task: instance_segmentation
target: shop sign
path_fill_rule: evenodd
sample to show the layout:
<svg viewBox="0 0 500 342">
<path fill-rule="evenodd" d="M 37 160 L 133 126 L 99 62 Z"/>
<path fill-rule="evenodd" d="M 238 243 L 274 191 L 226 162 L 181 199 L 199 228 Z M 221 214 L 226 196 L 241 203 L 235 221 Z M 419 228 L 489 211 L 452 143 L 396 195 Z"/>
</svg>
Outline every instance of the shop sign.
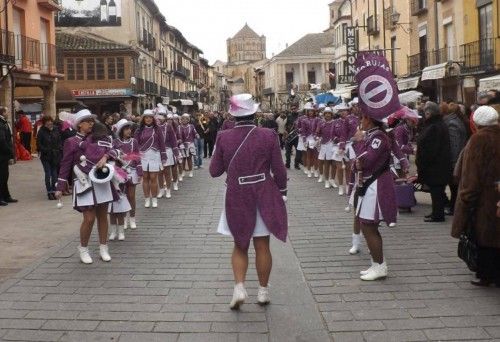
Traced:
<svg viewBox="0 0 500 342">
<path fill-rule="evenodd" d="M 127 88 L 121 89 L 76 89 L 71 91 L 74 97 L 119 97 L 130 96 L 133 94 L 132 90 Z"/>
</svg>

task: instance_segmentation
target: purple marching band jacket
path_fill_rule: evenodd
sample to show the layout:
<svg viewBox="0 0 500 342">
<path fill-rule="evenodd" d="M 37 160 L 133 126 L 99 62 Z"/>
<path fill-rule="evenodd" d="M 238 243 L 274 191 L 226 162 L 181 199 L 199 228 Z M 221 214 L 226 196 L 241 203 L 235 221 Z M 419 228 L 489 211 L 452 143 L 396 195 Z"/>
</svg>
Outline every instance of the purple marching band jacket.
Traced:
<svg viewBox="0 0 500 342">
<path fill-rule="evenodd" d="M 348 130 L 347 125 L 344 119 L 340 118 L 338 118 L 333 120 L 333 123 L 331 127 L 332 131 L 332 133 L 331 133 L 334 144 L 338 144 L 340 150 L 345 150 L 345 147 L 347 138 Z"/>
<path fill-rule="evenodd" d="M 384 169 L 384 171 L 377 179 L 377 202 L 385 222 L 388 224 L 397 222 L 397 208 L 394 181 L 388 166 L 391 158 L 391 140 L 389 136 L 379 128 L 375 127 L 366 132 L 365 138 L 357 144 L 356 159 L 360 161 L 361 165 L 360 170 L 354 162 L 353 172 L 351 177 L 353 178 L 357 175 L 362 179 L 356 181 L 360 183 L 368 179 L 378 170 Z M 378 210 L 374 215 L 378 217 Z M 352 184 L 357 182 L 353 179 Z"/>
<path fill-rule="evenodd" d="M 85 140 L 85 136 L 79 133 L 74 136 L 69 138 L 64 142 L 63 149 L 63 157 L 61 161 L 57 184 L 56 186 L 57 190 L 62 192 L 68 189 L 69 179 L 74 179 L 73 171 L 73 167 L 80 162 L 80 158 L 83 154 L 83 152 L 79 146 L 81 142 Z"/>
<path fill-rule="evenodd" d="M 347 140 L 349 141 L 355 134 L 356 133 L 359 126 L 360 122 L 359 118 L 355 115 L 354 114 L 350 114 L 343 120 L 345 120 L 347 127 Z"/>
<path fill-rule="evenodd" d="M 172 149 L 174 157 L 179 158 L 180 156 L 180 152 L 178 146 L 177 140 L 177 136 L 174 128 L 173 125 L 169 124 L 170 123 L 166 123 L 164 124 L 159 126 L 165 139 L 165 147 L 168 148 Z"/>
<path fill-rule="evenodd" d="M 166 149 L 165 144 L 165 140 L 161 131 L 159 127 L 149 126 L 144 126 L 142 130 L 139 127 L 136 131 L 134 137 L 139 145 L 139 149 L 140 153 L 144 153 L 151 149 L 160 152 L 161 160 L 162 164 L 165 164 L 167 160 Z"/>
<path fill-rule="evenodd" d="M 226 119 L 226 121 L 225 119 L 221 128 L 221 132 L 223 130 L 231 129 L 235 127 L 235 125 L 236 121 L 234 120 Z"/>
<path fill-rule="evenodd" d="M 332 141 L 333 141 L 333 131 L 332 127 L 335 121 L 331 120 L 329 121 L 323 121 L 318 125 L 315 136 L 316 136 L 316 139 L 319 139 L 321 144 L 327 144 Z"/>
<path fill-rule="evenodd" d="M 409 126 L 405 122 L 401 122 L 394 128 L 393 132 L 395 141 L 403 153 L 407 155 L 411 155 L 414 154 L 414 149 L 411 143 L 412 134 Z"/>
<path fill-rule="evenodd" d="M 179 127 L 179 129 L 181 136 L 182 141 L 185 146 L 189 144 L 194 143 L 197 134 L 194 125 L 190 124 L 185 125 L 181 124 Z"/>
<path fill-rule="evenodd" d="M 120 155 L 123 156 L 122 159 L 128 155 L 137 156 L 140 154 L 139 145 L 135 138 L 130 138 L 126 140 L 123 140 L 119 138 L 115 138 L 113 142 L 113 146 L 116 150 L 120 151 Z M 133 158 L 129 160 L 122 160 L 123 166 L 127 171 L 129 174 L 131 170 L 136 170 L 138 178 L 143 176 L 142 163 L 137 158 Z"/>
<path fill-rule="evenodd" d="M 218 177 L 227 172 L 226 185 L 225 209 L 228 225 L 236 244 L 243 249 L 248 249 L 256 223 L 257 212 L 258 208 L 264 222 L 270 232 L 280 240 L 286 242 L 288 228 L 286 207 L 282 196 L 286 196 L 287 186 L 287 174 L 282 158 L 277 133 L 270 129 L 264 128 L 259 128 L 252 124 L 238 125 L 234 129 L 223 131 L 217 137 L 216 148 L 210 164 L 210 173 L 212 177 Z"/>
</svg>

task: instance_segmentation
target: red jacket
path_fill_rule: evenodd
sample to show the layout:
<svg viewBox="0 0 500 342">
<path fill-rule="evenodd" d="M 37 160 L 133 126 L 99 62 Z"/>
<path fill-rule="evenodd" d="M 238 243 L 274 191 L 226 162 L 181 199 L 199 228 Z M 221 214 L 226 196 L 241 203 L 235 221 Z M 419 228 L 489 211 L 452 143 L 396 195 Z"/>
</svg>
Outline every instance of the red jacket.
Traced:
<svg viewBox="0 0 500 342">
<path fill-rule="evenodd" d="M 21 115 L 16 125 L 16 129 L 21 132 L 26 133 L 30 133 L 32 132 L 32 128 L 31 121 L 25 116 L 27 115 Z"/>
</svg>

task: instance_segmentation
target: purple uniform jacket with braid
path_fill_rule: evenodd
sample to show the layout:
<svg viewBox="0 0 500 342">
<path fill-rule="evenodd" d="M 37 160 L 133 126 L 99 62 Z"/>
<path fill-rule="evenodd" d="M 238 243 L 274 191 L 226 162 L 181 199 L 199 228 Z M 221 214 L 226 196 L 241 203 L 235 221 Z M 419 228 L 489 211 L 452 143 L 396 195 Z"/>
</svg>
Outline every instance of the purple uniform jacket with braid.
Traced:
<svg viewBox="0 0 500 342">
<path fill-rule="evenodd" d="M 347 125 L 344 119 L 340 118 L 338 118 L 333 120 L 332 129 L 332 138 L 335 144 L 338 144 L 340 149 L 345 149 L 345 146 L 347 138 L 348 131 L 347 129 Z"/>
<path fill-rule="evenodd" d="M 65 140 L 63 147 L 63 156 L 61 161 L 57 185 L 57 191 L 65 191 L 68 186 L 68 181 L 73 178 L 73 166 L 80 162 L 80 157 L 83 153 L 79 146 L 82 141 L 85 140 L 85 136 L 79 133 L 78 132 L 76 135 Z"/>
<path fill-rule="evenodd" d="M 175 155 L 176 157 L 179 153 L 177 142 L 177 136 L 173 127 L 171 124 L 166 123 L 164 124 L 159 126 L 165 139 L 165 144 L 166 148 L 169 148 L 173 150 L 174 157 Z"/>
<path fill-rule="evenodd" d="M 394 157 L 399 161 L 400 165 L 403 170 L 408 170 L 409 166 L 409 163 L 407 158 L 403 152 L 402 152 L 401 148 L 397 142 L 394 135 L 394 130 L 388 134 L 391 141 L 391 151 Z"/>
<path fill-rule="evenodd" d="M 77 163 L 76 166 L 84 173 L 88 174 L 93 167 L 98 163 L 103 156 L 108 155 L 108 159 L 116 160 L 120 154 L 119 150 L 113 147 L 113 142 L 111 137 L 107 137 L 94 141 L 91 135 L 79 144 L 79 147 L 86 159 L 85 163 Z"/>
<path fill-rule="evenodd" d="M 256 224 L 257 208 L 258 208 L 264 222 L 271 233 L 280 240 L 286 241 L 288 229 L 287 212 L 282 196 L 286 194 L 287 180 L 287 173 L 283 162 L 277 133 L 271 129 L 263 128 L 257 128 L 253 125 L 236 125 L 234 129 L 224 131 L 219 134 L 216 143 L 216 148 L 210 164 L 210 173 L 212 177 L 218 177 L 227 174 L 226 183 L 227 187 L 225 201 L 225 208 L 228 225 L 237 245 L 244 249 L 248 248 Z M 247 177 L 248 184 L 240 184 L 241 177 Z M 235 156 L 237 150 L 247 135 L 253 129 L 250 134 Z"/>
<path fill-rule="evenodd" d="M 316 132 L 316 136 L 321 139 L 321 144 L 326 144 L 333 140 L 333 129 L 332 127 L 334 123 L 333 119 L 329 121 L 323 121 L 319 124 Z"/>
<path fill-rule="evenodd" d="M 161 130 L 159 127 L 149 126 L 144 126 L 142 130 L 139 127 L 136 131 L 134 137 L 138 143 L 140 152 L 143 153 L 151 149 L 160 152 L 161 158 L 162 163 L 165 164 L 167 160 L 166 150 L 165 143 L 165 139 Z"/>
<path fill-rule="evenodd" d="M 185 125 L 181 124 L 179 127 L 179 129 L 181 136 L 182 141 L 184 144 L 189 143 L 194 143 L 197 134 L 194 125 L 190 124 Z"/>
<path fill-rule="evenodd" d="M 350 114 L 344 119 L 346 121 L 347 129 L 347 140 L 350 140 L 355 134 L 356 133 L 360 123 L 360 122 L 359 118 L 356 115 Z"/>
<path fill-rule="evenodd" d="M 409 155 L 414 154 L 414 150 L 412 145 L 411 142 L 411 131 L 407 124 L 403 122 L 403 123 L 398 124 L 393 130 L 394 136 L 395 141 L 401 150 L 404 154 Z"/>
<path fill-rule="evenodd" d="M 224 120 L 221 130 L 225 130 L 230 129 L 235 127 L 235 120 L 231 120 L 228 119 Z"/>
<path fill-rule="evenodd" d="M 126 140 L 118 139 L 114 139 L 113 144 L 114 148 L 120 151 L 122 155 L 121 158 L 126 158 L 127 155 L 133 155 L 138 156 L 140 152 L 139 151 L 139 145 L 135 138 L 130 138 Z M 135 158 L 129 162 L 129 167 L 136 170 L 138 176 L 141 177 L 143 176 L 142 163 Z"/>
<path fill-rule="evenodd" d="M 358 144 L 359 146 L 357 157 L 361 164 L 361 169 L 358 169 L 354 162 L 354 174 L 361 170 L 363 179 L 365 180 L 372 176 L 374 172 L 382 167 L 391 161 L 391 140 L 386 133 L 377 128 L 373 128 L 366 133 L 365 139 Z M 386 223 L 396 223 L 397 213 L 397 207 L 394 184 L 394 180 L 388 167 L 377 179 L 377 200 L 381 211 Z"/>
</svg>

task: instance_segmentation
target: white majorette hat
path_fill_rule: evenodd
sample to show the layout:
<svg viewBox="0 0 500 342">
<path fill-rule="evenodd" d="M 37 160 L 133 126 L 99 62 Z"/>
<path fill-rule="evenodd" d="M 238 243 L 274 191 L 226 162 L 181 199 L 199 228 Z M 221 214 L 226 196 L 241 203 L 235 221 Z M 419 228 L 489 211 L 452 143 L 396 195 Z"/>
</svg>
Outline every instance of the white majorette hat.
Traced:
<svg viewBox="0 0 500 342">
<path fill-rule="evenodd" d="M 125 119 L 121 119 L 114 125 L 113 126 L 113 130 L 117 136 L 119 136 L 121 131 L 126 127 L 129 126 L 133 125 L 133 122 L 129 121 Z"/>
<path fill-rule="evenodd" d="M 154 111 L 150 109 L 147 109 L 143 112 L 142 116 L 149 116 L 154 117 L 155 115 Z"/>
<path fill-rule="evenodd" d="M 350 109 L 348 105 L 345 103 L 343 102 L 339 104 L 334 107 L 337 111 L 348 110 Z"/>
<path fill-rule="evenodd" d="M 190 114 L 187 113 L 183 113 L 181 117 L 184 118 L 190 118 Z"/>
<path fill-rule="evenodd" d="M 476 109 L 476 110 L 473 115 L 473 119 L 474 123 L 478 126 L 494 126 L 498 124 L 499 115 L 497 111 L 493 107 L 489 106 L 481 106 Z"/>
<path fill-rule="evenodd" d="M 232 116 L 237 117 L 242 117 L 251 115 L 256 113 L 259 108 L 259 104 L 254 101 L 251 94 L 240 94 L 230 97 L 230 103 L 229 112 Z"/>
<path fill-rule="evenodd" d="M 350 104 L 355 105 L 353 104 L 357 104 L 359 103 L 359 99 L 358 97 L 354 97 L 352 100 L 351 102 L 350 100 Z"/>
<path fill-rule="evenodd" d="M 113 165 L 108 163 L 106 163 L 104 167 L 100 169 L 97 169 L 95 165 L 91 170 L 90 169 L 89 176 L 90 180 L 94 183 L 99 184 L 103 184 L 110 181 L 113 178 L 115 170 Z"/>
<path fill-rule="evenodd" d="M 322 112 L 327 113 L 333 113 L 333 111 L 331 107 L 325 107 L 324 111 Z"/>
<path fill-rule="evenodd" d="M 97 116 L 93 114 L 87 109 L 82 109 L 84 110 L 81 110 L 74 115 L 73 122 L 73 128 L 76 129 L 78 128 L 78 124 L 83 121 L 90 118 L 94 120 Z"/>
<path fill-rule="evenodd" d="M 179 115 L 175 113 L 173 115 L 173 119 L 178 119 L 179 117 Z"/>
<path fill-rule="evenodd" d="M 314 106 L 312 102 L 306 102 L 306 103 L 303 108 L 304 111 L 311 110 L 315 110 Z"/>
<path fill-rule="evenodd" d="M 157 108 L 156 110 L 157 114 L 164 115 L 168 114 L 167 113 L 167 109 L 163 104 L 159 103 L 157 104 Z"/>
<path fill-rule="evenodd" d="M 326 105 L 327 104 L 322 103 L 320 105 L 319 103 L 318 110 L 323 110 L 327 108 Z"/>
<path fill-rule="evenodd" d="M 170 112 L 170 113 L 167 114 L 167 119 L 173 119 L 174 118 L 174 114 Z"/>
</svg>

